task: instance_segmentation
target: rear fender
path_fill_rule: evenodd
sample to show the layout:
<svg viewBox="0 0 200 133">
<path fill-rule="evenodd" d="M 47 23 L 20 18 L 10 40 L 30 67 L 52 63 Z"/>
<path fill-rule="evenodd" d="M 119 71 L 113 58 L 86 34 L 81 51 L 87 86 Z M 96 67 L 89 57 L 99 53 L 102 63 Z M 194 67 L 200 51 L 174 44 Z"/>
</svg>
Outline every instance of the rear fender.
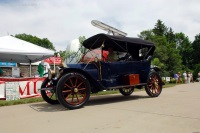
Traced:
<svg viewBox="0 0 200 133">
<path fill-rule="evenodd" d="M 153 67 L 152 69 L 151 67 L 151 71 L 154 71 L 158 73 L 160 77 L 160 73 L 163 71 L 161 69 L 157 67 Z M 162 85 L 166 85 L 165 84 L 162 80 Z"/>
<path fill-rule="evenodd" d="M 161 69 L 157 67 L 153 67 L 153 68 L 150 69 L 154 71 L 156 72 L 159 73 L 162 71 Z"/>
</svg>

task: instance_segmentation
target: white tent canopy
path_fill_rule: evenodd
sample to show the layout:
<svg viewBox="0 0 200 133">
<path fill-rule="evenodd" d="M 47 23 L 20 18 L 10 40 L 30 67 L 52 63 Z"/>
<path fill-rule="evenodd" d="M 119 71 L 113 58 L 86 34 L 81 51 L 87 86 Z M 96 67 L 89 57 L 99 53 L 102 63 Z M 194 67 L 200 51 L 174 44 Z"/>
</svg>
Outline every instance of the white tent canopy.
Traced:
<svg viewBox="0 0 200 133">
<path fill-rule="evenodd" d="M 44 59 L 48 58 L 54 55 L 54 51 L 50 50 L 47 49 L 36 45 L 22 40 L 11 36 L 3 36 L 5 37 L 0 37 L 0 61 L 3 62 L 8 62 L 25 63 L 31 63 L 43 60 Z"/>
</svg>

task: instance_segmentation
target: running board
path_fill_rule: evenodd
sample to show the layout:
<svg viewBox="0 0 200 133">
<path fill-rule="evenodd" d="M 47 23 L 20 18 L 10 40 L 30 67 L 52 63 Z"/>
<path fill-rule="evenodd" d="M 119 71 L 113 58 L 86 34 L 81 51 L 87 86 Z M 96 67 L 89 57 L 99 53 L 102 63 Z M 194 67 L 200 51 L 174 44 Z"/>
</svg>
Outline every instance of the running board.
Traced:
<svg viewBox="0 0 200 133">
<path fill-rule="evenodd" d="M 109 87 L 106 89 L 114 89 L 127 88 L 131 87 L 144 86 L 148 84 L 146 83 L 140 83 L 142 84 L 129 85 L 125 85 L 113 87 Z"/>
</svg>

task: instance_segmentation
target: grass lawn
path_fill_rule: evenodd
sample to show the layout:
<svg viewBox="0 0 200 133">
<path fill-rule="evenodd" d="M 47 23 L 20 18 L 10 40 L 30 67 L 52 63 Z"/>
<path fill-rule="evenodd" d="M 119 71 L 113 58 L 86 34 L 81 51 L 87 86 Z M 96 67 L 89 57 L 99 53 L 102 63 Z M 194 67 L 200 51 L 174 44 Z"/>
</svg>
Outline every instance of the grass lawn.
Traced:
<svg viewBox="0 0 200 133">
<path fill-rule="evenodd" d="M 29 98 L 17 100 L 11 101 L 0 100 L 0 106 L 8 106 L 12 105 L 25 104 L 30 103 L 41 102 L 45 101 L 40 97 L 38 98 Z M 92 96 L 102 95 L 113 94 L 117 94 L 120 92 L 117 90 L 113 90 L 109 91 L 103 91 L 93 94 L 90 95 Z M 175 86 L 177 84 L 167 84 L 163 86 L 163 88 L 167 88 Z M 143 89 L 135 89 L 135 91 L 144 91 L 144 87 Z"/>
</svg>

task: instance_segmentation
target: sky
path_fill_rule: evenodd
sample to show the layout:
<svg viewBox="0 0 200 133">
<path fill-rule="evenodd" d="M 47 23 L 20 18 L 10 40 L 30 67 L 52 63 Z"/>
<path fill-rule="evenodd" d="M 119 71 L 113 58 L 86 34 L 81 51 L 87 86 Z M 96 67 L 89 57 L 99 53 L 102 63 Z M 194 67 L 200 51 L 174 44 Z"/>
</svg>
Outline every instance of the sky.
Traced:
<svg viewBox="0 0 200 133">
<path fill-rule="evenodd" d="M 98 20 L 127 33 L 129 37 L 136 37 L 141 31 L 153 29 L 158 19 L 164 22 L 167 27 L 171 27 L 175 33 L 182 32 L 189 37 L 192 42 L 195 36 L 200 33 L 200 0 L 0 0 L 0 36 L 13 35 L 25 33 L 42 38 L 48 38 L 54 45 L 57 51 L 64 51 L 69 43 L 80 36 L 84 36 L 87 38 L 99 33 L 108 33 L 91 25 L 91 20 Z"/>
</svg>

